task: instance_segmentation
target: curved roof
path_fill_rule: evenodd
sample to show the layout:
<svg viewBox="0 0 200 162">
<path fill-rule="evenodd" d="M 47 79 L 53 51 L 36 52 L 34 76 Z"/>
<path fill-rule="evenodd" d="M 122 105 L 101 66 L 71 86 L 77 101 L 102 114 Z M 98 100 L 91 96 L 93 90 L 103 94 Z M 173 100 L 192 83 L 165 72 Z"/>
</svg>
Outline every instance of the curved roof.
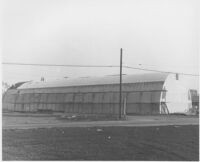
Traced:
<svg viewBox="0 0 200 162">
<path fill-rule="evenodd" d="M 25 89 L 40 88 L 44 88 L 63 87 L 81 86 L 98 85 L 119 84 L 119 76 L 107 76 L 103 77 L 95 77 L 81 78 L 69 79 L 65 79 L 48 82 L 27 82 L 21 85 L 18 89 Z M 164 82 L 166 79 L 168 75 L 169 74 L 157 73 L 150 73 L 152 74 L 146 73 L 148 74 L 127 75 L 123 75 L 123 79 L 122 82 L 125 83 L 135 83 L 154 82 Z"/>
</svg>

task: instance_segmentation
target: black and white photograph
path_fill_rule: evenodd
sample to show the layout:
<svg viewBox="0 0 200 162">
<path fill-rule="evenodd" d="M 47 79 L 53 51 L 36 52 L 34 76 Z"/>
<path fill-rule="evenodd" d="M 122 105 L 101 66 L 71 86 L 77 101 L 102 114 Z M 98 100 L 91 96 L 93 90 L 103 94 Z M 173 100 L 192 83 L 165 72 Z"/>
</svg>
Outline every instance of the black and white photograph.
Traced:
<svg viewBox="0 0 200 162">
<path fill-rule="evenodd" d="M 0 40 L 2 95 L 1 109 L 2 153 L 1 160 L 6 161 L 199 161 L 199 85 L 200 23 L 200 0 L 194 0 L 2 0 L 0 4 L 1 8 Z"/>
</svg>

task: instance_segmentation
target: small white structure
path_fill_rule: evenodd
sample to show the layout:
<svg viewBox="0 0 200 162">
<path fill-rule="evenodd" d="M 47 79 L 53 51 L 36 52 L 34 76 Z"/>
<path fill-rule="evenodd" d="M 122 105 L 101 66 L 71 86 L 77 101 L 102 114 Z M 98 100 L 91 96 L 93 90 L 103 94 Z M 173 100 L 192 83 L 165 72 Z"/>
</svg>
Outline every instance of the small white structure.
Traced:
<svg viewBox="0 0 200 162">
<path fill-rule="evenodd" d="M 192 106 L 192 104 L 190 90 L 183 86 L 181 80 L 181 76 L 178 76 L 174 74 L 168 74 L 163 85 L 163 89 L 167 91 L 166 92 L 162 92 L 161 99 L 160 103 L 165 103 L 170 114 L 171 113 L 186 113 Z M 162 104 L 161 105 L 162 107 Z"/>
</svg>

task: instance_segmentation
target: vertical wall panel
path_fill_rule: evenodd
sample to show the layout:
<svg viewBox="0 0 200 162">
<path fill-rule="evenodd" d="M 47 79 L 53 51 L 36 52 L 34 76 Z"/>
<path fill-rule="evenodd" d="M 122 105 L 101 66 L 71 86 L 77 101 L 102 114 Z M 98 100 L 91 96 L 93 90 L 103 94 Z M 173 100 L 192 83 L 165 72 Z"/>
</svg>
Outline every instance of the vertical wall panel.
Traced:
<svg viewBox="0 0 200 162">
<path fill-rule="evenodd" d="M 64 105 L 62 104 L 56 104 L 57 110 L 60 112 L 64 112 Z"/>
<path fill-rule="evenodd" d="M 43 94 L 42 93 L 40 102 L 44 102 L 47 101 L 49 103 L 55 104 L 56 102 L 57 94 Z"/>
<path fill-rule="evenodd" d="M 117 92 L 118 93 L 113 93 L 113 98 L 114 96 L 113 100 L 113 103 L 119 103 L 119 93 Z"/>
<path fill-rule="evenodd" d="M 86 103 L 92 103 L 93 101 L 93 94 L 91 93 L 85 93 L 83 96 L 83 102 Z"/>
<path fill-rule="evenodd" d="M 105 93 L 93 93 L 93 103 L 102 103 L 103 98 L 105 95 Z M 104 96 L 103 97 L 103 95 L 104 95 Z"/>
<path fill-rule="evenodd" d="M 24 104 L 24 110 L 25 112 L 29 112 L 30 110 L 30 104 Z"/>
<path fill-rule="evenodd" d="M 70 93 L 66 94 L 65 93 L 64 100 L 65 103 L 73 102 L 74 100 L 74 94 Z"/>
<path fill-rule="evenodd" d="M 16 97 L 16 103 L 21 104 L 19 103 L 23 103 L 23 95 L 22 94 L 18 94 Z"/>
<path fill-rule="evenodd" d="M 15 111 L 15 104 L 11 104 L 13 103 L 9 104 L 10 109 L 8 110 L 12 111 L 11 110 Z"/>
<path fill-rule="evenodd" d="M 127 103 L 139 103 L 141 99 L 140 96 L 140 92 L 130 92 L 132 93 L 128 93 L 127 96 Z"/>
<path fill-rule="evenodd" d="M 24 111 L 23 104 L 16 104 L 15 106 L 15 110 L 18 111 L 24 112 L 22 111 Z"/>
<path fill-rule="evenodd" d="M 127 114 L 140 114 L 141 112 L 141 106 L 140 105 L 142 104 L 137 103 L 139 104 L 133 103 L 131 104 L 127 104 Z"/>
<path fill-rule="evenodd" d="M 3 111 L 7 111 L 9 107 L 9 103 L 8 103 L 4 102 L 6 103 L 2 103 L 2 107 Z"/>
<path fill-rule="evenodd" d="M 63 103 L 64 101 L 65 95 L 63 94 L 57 94 L 56 97 L 56 103 Z"/>
<path fill-rule="evenodd" d="M 30 104 L 30 111 L 33 112 L 37 111 L 37 109 L 36 104 Z"/>
<path fill-rule="evenodd" d="M 31 95 L 32 94 L 24 94 L 20 95 L 22 96 L 21 100 L 22 98 L 22 103 L 28 104 L 29 102 L 30 104 L 31 99 L 30 101 Z"/>
<path fill-rule="evenodd" d="M 157 92 L 152 92 L 151 101 L 153 103 L 159 103 L 160 101 L 160 99 L 161 91 L 155 91 Z"/>
<path fill-rule="evenodd" d="M 159 107 L 160 104 L 158 103 L 152 103 L 151 106 L 152 104 L 151 109 L 152 114 L 159 114 L 160 111 L 159 110 L 160 105 Z"/>
<path fill-rule="evenodd" d="M 65 103 L 65 112 L 68 113 L 69 113 L 69 106 L 70 108 L 69 103 Z"/>
<path fill-rule="evenodd" d="M 147 104 L 143 103 L 141 105 L 141 114 L 151 114 L 151 104 Z"/>
<path fill-rule="evenodd" d="M 142 95 L 141 102 L 144 103 L 151 103 L 151 99 L 152 101 L 151 96 L 151 92 L 143 92 Z"/>
<path fill-rule="evenodd" d="M 32 95 L 33 99 L 30 100 L 34 103 L 39 103 L 40 102 L 41 94 L 37 93 L 36 93 Z"/>
</svg>

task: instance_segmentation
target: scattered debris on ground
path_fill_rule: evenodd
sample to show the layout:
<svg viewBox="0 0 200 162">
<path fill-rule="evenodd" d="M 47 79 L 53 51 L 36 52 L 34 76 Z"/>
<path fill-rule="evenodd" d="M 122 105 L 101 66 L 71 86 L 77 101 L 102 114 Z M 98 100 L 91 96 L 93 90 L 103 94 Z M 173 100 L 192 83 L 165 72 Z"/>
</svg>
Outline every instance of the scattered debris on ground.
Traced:
<svg viewBox="0 0 200 162">
<path fill-rule="evenodd" d="M 159 129 L 159 133 L 154 127 L 106 127 L 102 128 L 92 127 L 90 129 L 78 127 L 64 128 L 50 128 L 30 129 L 2 130 L 2 154 L 3 160 L 27 160 L 81 160 L 127 160 L 148 161 L 146 160 L 155 161 L 199 161 L 199 125 L 189 125 L 187 126 L 182 126 L 178 129 L 173 126 L 162 126 L 156 127 Z M 103 130 L 100 134 L 97 130 Z"/>
<path fill-rule="evenodd" d="M 98 132 L 104 131 L 101 129 L 97 129 L 97 133 Z"/>
<path fill-rule="evenodd" d="M 62 115 L 56 118 L 59 120 L 75 121 L 106 121 L 119 120 L 118 117 L 119 116 L 113 115 L 96 115 L 80 114 L 66 114 Z"/>
</svg>

